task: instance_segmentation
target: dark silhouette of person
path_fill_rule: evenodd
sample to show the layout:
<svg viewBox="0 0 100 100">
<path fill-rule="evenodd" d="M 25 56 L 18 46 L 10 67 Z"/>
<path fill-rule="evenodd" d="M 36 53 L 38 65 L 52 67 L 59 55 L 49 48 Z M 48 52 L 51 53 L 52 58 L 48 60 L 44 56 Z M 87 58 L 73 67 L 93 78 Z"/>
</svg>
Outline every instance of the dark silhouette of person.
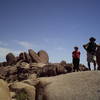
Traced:
<svg viewBox="0 0 100 100">
<path fill-rule="evenodd" d="M 79 71 L 79 67 L 80 59 L 80 54 L 81 54 L 79 50 L 78 51 L 78 47 L 74 47 L 74 51 L 72 52 L 73 64 L 73 70 L 75 73 L 75 70 Z"/>
<path fill-rule="evenodd" d="M 95 41 L 97 40 L 93 37 L 92 37 L 90 38 L 88 43 L 83 45 L 83 46 L 87 53 L 87 61 L 89 70 L 91 70 L 90 63 L 92 62 L 94 66 L 94 70 L 96 70 L 96 50 L 99 45 L 97 45 Z"/>
</svg>

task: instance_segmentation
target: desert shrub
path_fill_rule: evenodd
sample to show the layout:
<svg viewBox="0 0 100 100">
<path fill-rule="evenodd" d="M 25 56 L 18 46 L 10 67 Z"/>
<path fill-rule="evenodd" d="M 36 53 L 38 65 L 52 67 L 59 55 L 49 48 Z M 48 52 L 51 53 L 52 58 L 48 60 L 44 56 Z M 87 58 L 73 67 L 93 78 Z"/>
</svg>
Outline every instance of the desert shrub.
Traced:
<svg viewBox="0 0 100 100">
<path fill-rule="evenodd" d="M 22 90 L 16 93 L 16 100 L 29 100 L 28 97 L 27 93 L 23 90 Z"/>
</svg>

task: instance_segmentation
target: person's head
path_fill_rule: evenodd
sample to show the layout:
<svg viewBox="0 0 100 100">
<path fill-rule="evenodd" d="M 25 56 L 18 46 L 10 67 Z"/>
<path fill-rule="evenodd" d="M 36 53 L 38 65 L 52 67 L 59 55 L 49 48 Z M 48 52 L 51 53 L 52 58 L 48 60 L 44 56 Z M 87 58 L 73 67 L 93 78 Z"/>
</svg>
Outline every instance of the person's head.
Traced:
<svg viewBox="0 0 100 100">
<path fill-rule="evenodd" d="M 89 40 L 91 41 L 89 42 L 95 42 L 97 40 L 93 37 L 92 36 Z"/>
<path fill-rule="evenodd" d="M 73 50 L 78 51 L 78 47 L 77 46 L 73 48 L 75 49 Z"/>
</svg>

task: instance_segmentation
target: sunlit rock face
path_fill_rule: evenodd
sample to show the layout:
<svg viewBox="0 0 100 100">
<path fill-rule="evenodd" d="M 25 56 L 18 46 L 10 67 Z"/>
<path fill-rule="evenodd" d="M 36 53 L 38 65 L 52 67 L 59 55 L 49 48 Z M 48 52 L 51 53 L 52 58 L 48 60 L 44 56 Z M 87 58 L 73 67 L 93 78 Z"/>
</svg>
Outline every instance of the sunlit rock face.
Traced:
<svg viewBox="0 0 100 100">
<path fill-rule="evenodd" d="M 61 75 L 59 76 L 44 78 L 40 78 L 40 85 L 39 85 L 40 87 L 38 91 L 39 91 L 38 93 L 38 100 L 40 100 L 39 98 L 42 97 L 42 99 L 41 100 L 100 100 L 100 72 L 98 71 L 87 71 L 83 72 L 76 72 L 68 74 Z"/>
<path fill-rule="evenodd" d="M 0 80 L 0 100 L 11 100 L 11 98 L 8 86 L 6 82 L 4 82 L 1 78 Z"/>
</svg>

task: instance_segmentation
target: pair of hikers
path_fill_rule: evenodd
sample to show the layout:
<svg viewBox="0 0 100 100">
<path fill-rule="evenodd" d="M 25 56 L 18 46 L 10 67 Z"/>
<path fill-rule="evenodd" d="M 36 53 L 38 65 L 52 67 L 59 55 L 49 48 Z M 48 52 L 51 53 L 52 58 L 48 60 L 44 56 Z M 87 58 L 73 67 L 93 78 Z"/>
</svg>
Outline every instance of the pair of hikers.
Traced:
<svg viewBox="0 0 100 100">
<path fill-rule="evenodd" d="M 90 63 L 92 62 L 94 66 L 94 70 L 96 70 L 96 50 L 99 45 L 95 43 L 97 42 L 94 42 L 97 40 L 93 37 L 90 38 L 88 43 L 83 45 L 83 46 L 87 53 L 87 61 L 89 70 L 91 70 Z M 74 47 L 74 51 L 72 52 L 73 64 L 73 71 L 77 70 L 78 72 L 79 70 L 80 56 L 81 53 L 80 52 L 78 49 L 78 47 Z"/>
</svg>

